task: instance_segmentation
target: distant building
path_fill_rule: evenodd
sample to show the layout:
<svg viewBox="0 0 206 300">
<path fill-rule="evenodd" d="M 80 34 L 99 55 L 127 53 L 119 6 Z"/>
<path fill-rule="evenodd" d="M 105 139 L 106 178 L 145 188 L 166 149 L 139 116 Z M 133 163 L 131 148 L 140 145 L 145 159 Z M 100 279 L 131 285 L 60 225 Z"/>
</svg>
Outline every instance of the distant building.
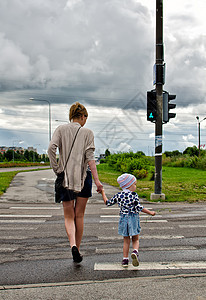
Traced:
<svg viewBox="0 0 206 300">
<path fill-rule="evenodd" d="M 18 147 L 16 146 L 12 147 L 0 146 L 0 152 L 2 155 L 8 151 L 9 150 L 13 150 L 11 151 L 17 152 L 17 151 L 22 154 L 24 154 L 25 150 L 32 151 L 37 153 L 37 149 L 32 147 L 27 147 L 29 148 L 25 149 L 22 147 Z"/>
<path fill-rule="evenodd" d="M 27 149 L 28 151 L 32 151 L 37 153 L 37 148 L 29 147 Z"/>
</svg>

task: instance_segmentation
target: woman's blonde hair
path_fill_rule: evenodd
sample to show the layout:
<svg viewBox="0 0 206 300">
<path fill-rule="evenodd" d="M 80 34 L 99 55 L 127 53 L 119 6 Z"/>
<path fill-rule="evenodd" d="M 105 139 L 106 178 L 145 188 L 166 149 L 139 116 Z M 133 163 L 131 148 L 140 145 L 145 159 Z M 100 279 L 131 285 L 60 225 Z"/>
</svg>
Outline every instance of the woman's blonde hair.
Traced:
<svg viewBox="0 0 206 300">
<path fill-rule="evenodd" d="M 83 115 L 85 115 L 87 118 L 88 114 L 88 113 L 85 107 L 83 106 L 85 105 L 83 105 L 78 102 L 74 103 L 70 108 L 69 115 L 69 119 L 70 121 L 75 118 L 77 118 L 77 119 L 81 117 Z"/>
</svg>

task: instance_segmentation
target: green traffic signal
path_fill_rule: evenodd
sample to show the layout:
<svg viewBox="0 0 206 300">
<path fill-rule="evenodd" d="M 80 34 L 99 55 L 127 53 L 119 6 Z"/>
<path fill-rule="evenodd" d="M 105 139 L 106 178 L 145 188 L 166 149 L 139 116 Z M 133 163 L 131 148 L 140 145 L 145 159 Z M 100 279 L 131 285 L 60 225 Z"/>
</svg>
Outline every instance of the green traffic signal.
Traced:
<svg viewBox="0 0 206 300">
<path fill-rule="evenodd" d="M 150 91 L 147 91 L 147 120 L 151 122 L 155 122 L 156 120 L 157 111 L 156 102 L 156 91 L 154 90 Z"/>
</svg>

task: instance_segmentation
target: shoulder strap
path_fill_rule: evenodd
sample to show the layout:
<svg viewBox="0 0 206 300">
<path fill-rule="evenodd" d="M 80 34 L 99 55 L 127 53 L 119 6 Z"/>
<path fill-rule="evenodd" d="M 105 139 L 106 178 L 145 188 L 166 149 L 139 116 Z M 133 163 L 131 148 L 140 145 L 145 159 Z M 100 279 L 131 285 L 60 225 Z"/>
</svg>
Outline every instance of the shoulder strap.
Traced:
<svg viewBox="0 0 206 300">
<path fill-rule="evenodd" d="M 77 131 L 73 140 L 73 142 L 70 149 L 66 162 L 64 166 L 63 172 L 64 171 L 65 171 L 66 166 L 70 156 L 72 149 L 76 139 L 78 133 L 81 127 L 82 126 L 80 126 Z"/>
</svg>

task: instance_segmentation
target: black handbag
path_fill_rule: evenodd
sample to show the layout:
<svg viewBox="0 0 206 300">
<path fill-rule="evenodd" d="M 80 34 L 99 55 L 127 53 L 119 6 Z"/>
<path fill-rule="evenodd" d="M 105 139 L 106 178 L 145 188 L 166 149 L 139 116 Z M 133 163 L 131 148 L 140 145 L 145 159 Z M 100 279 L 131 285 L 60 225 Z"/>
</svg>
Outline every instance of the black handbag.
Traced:
<svg viewBox="0 0 206 300">
<path fill-rule="evenodd" d="M 57 177 L 55 181 L 55 201 L 56 203 L 60 203 L 63 200 L 65 191 L 66 190 L 63 186 L 64 177 L 65 173 L 64 172 L 68 161 L 73 147 L 75 141 L 78 133 L 81 127 L 79 127 L 76 133 L 69 153 L 64 167 L 62 172 L 58 174 L 57 173 Z"/>
</svg>

